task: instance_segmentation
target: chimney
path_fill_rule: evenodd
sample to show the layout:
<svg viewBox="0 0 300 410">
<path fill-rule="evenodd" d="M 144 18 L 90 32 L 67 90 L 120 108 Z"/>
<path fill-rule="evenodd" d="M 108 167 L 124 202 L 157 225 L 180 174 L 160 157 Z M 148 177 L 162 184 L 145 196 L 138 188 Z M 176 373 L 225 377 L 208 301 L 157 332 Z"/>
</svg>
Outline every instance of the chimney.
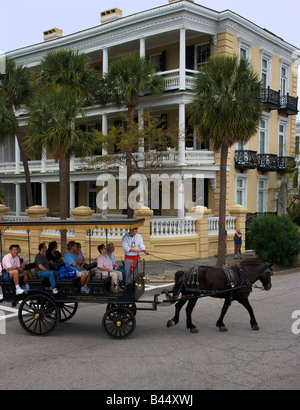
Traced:
<svg viewBox="0 0 300 410">
<path fill-rule="evenodd" d="M 63 30 L 57 28 L 53 28 L 48 30 L 47 30 L 43 32 L 44 40 L 45 41 L 53 40 L 59 38 L 61 38 L 63 33 Z"/>
<path fill-rule="evenodd" d="M 101 20 L 101 24 L 113 21 L 121 18 L 123 13 L 123 11 L 119 9 L 115 8 L 101 12 L 100 14 Z"/>
</svg>

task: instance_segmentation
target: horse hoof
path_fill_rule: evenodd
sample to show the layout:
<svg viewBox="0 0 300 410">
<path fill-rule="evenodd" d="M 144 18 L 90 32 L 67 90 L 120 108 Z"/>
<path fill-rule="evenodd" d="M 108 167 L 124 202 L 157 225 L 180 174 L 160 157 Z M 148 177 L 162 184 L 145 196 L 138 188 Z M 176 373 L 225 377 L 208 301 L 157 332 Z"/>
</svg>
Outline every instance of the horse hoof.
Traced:
<svg viewBox="0 0 300 410">
<path fill-rule="evenodd" d="M 259 326 L 257 325 L 253 325 L 252 328 L 252 330 L 259 330 Z"/>
<path fill-rule="evenodd" d="M 219 326 L 219 330 L 222 332 L 227 332 L 228 330 L 226 326 Z"/>
<path fill-rule="evenodd" d="M 175 326 L 175 322 L 172 320 L 168 320 L 167 325 L 166 324 L 167 328 L 174 327 Z"/>
<path fill-rule="evenodd" d="M 197 327 L 193 327 L 195 328 L 190 328 L 190 332 L 193 333 L 198 333 L 199 331 Z"/>
</svg>

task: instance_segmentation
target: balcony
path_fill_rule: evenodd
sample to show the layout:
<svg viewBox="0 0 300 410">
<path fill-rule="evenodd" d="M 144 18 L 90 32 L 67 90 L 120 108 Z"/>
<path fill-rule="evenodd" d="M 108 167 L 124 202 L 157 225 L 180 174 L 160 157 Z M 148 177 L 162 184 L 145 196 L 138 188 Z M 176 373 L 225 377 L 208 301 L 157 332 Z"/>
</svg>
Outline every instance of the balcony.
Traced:
<svg viewBox="0 0 300 410">
<path fill-rule="evenodd" d="M 281 96 L 280 99 L 280 106 L 279 113 L 283 113 L 287 115 L 297 115 L 298 113 L 298 108 L 297 110 L 298 102 L 298 97 L 293 97 L 288 94 L 287 95 Z"/>
<path fill-rule="evenodd" d="M 256 151 L 242 150 L 236 150 L 235 153 L 235 168 L 241 170 L 239 171 L 243 172 L 248 169 L 255 169 L 257 166 L 258 160 Z"/>
<path fill-rule="evenodd" d="M 257 169 L 263 173 L 270 172 L 276 172 L 277 170 L 277 155 L 271 154 L 258 154 L 258 160 Z"/>
<path fill-rule="evenodd" d="M 268 88 L 261 90 L 261 102 L 267 106 L 269 110 L 275 110 L 280 109 L 281 105 L 280 104 L 280 91 L 271 90 L 269 86 Z"/>
<path fill-rule="evenodd" d="M 277 172 L 280 173 L 292 172 L 295 168 L 296 165 L 295 158 L 291 157 L 278 156 L 277 159 Z"/>
</svg>

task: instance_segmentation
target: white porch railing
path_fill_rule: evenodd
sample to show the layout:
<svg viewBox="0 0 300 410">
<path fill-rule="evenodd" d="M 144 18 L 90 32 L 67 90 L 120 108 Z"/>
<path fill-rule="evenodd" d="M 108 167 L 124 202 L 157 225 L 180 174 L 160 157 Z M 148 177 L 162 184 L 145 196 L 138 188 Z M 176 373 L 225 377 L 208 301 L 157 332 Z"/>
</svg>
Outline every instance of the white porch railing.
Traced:
<svg viewBox="0 0 300 410">
<path fill-rule="evenodd" d="M 196 235 L 196 219 L 191 217 L 181 218 L 154 217 L 152 217 L 150 223 L 150 236 L 155 237 L 163 237 L 186 236 L 192 236 Z"/>
<path fill-rule="evenodd" d="M 219 217 L 209 216 L 208 219 L 208 235 L 218 235 L 219 233 Z M 229 233 L 234 233 L 235 231 L 235 223 L 236 217 L 235 217 L 229 216 L 231 217 L 226 217 L 225 224 L 225 229 L 229 235 Z"/>
</svg>

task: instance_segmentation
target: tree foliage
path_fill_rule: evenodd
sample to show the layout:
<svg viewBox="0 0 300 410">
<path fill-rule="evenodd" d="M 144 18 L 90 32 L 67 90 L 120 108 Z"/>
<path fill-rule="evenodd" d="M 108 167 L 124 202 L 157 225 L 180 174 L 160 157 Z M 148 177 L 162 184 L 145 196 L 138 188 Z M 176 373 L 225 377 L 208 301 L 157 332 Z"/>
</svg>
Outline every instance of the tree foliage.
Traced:
<svg viewBox="0 0 300 410">
<path fill-rule="evenodd" d="M 250 246 L 254 249 L 257 255 L 264 260 L 286 266 L 296 263 L 300 250 L 300 234 L 298 226 L 294 223 L 293 223 L 288 215 L 277 216 L 268 214 L 270 215 L 259 215 L 252 221 L 249 227 L 248 236 Z"/>
<path fill-rule="evenodd" d="M 198 135 L 201 140 L 209 140 L 213 149 L 221 151 L 220 172 L 219 230 L 218 252 L 217 265 L 223 265 L 225 261 L 225 233 L 227 165 L 228 150 L 235 143 L 239 142 L 246 143 L 257 130 L 262 110 L 260 99 L 260 91 L 261 85 L 258 76 L 252 69 L 248 61 L 244 59 L 240 59 L 236 56 L 218 55 L 209 59 L 197 76 L 194 90 L 195 96 L 190 108 L 191 121 L 197 129 Z"/>
</svg>

